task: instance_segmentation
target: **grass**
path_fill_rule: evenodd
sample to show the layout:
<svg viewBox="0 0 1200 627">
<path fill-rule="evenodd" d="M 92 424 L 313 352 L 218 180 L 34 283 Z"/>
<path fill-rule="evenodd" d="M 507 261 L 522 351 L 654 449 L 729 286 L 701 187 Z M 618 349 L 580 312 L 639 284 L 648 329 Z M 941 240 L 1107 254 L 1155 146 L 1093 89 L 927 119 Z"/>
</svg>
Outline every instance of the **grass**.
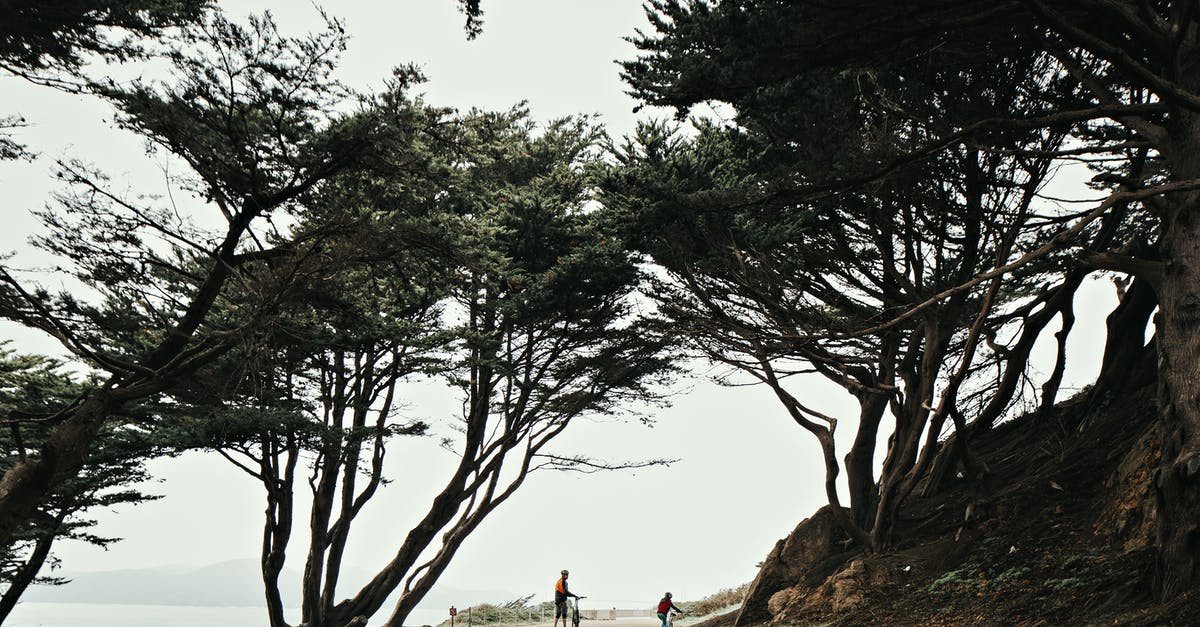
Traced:
<svg viewBox="0 0 1200 627">
<path fill-rule="evenodd" d="M 748 592 L 750 584 L 746 583 L 735 588 L 723 589 L 698 601 L 692 602 L 682 602 L 677 605 L 684 610 L 687 614 L 684 620 L 677 620 L 675 624 L 689 624 L 703 621 L 715 615 L 740 607 Z"/>
<path fill-rule="evenodd" d="M 491 604 L 485 603 L 458 610 L 458 614 L 455 620 L 455 627 L 470 625 L 515 625 L 541 621 L 542 617 L 550 617 L 554 615 L 554 606 L 552 602 L 530 603 L 533 594 L 501 604 Z M 450 620 L 439 623 L 438 627 L 449 626 Z"/>
</svg>

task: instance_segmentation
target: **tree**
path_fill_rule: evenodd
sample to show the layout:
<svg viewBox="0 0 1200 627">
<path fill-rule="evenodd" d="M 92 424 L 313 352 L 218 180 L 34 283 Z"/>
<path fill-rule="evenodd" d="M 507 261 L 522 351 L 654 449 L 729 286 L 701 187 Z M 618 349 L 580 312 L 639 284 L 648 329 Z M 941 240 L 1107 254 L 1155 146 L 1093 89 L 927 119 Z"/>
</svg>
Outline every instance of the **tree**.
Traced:
<svg viewBox="0 0 1200 627">
<path fill-rule="evenodd" d="M 91 530 L 96 524 L 85 517 L 88 511 L 123 503 L 136 503 L 155 498 L 129 486 L 148 479 L 144 466 L 146 459 L 164 452 L 131 416 L 121 416 L 99 434 L 96 446 L 77 477 L 60 485 L 16 533 L 13 540 L 0 551 L 0 581 L 5 587 L 0 603 L 0 620 L 6 618 L 28 586 L 40 583 L 54 585 L 65 583 L 62 579 L 38 574 L 47 563 L 57 563 L 51 549 L 58 540 L 78 540 L 105 547 L 117 539 L 97 535 Z M 62 364 L 44 357 L 20 355 L 4 348 L 0 353 L 0 412 L 7 424 L 2 436 L 5 454 L 0 460 L 0 467 L 7 470 L 39 446 L 52 425 L 44 420 L 75 400 L 82 386 L 62 371 Z"/>
<path fill-rule="evenodd" d="M 925 73 L 849 72 L 804 77 L 764 93 L 729 93 L 737 102 L 737 126 L 701 125 L 695 141 L 682 141 L 654 126 L 622 148 L 606 202 L 621 209 L 633 231 L 645 233 L 642 245 L 666 270 L 673 284 L 658 289 L 666 315 L 703 355 L 746 372 L 772 389 L 796 423 L 817 436 L 826 466 L 825 488 L 835 516 L 841 516 L 834 434 L 839 419 L 795 397 L 784 384 L 793 375 L 816 373 L 843 387 L 860 402 L 855 439 L 845 459 L 851 505 L 842 526 L 864 549 L 889 546 L 901 502 L 924 480 L 939 451 L 959 451 L 952 459 L 971 464 L 966 447 L 943 447 L 944 425 L 966 426 L 962 414 L 976 415 L 976 426 L 988 425 L 1010 405 L 1027 365 L 1030 348 L 1048 323 L 1068 307 L 1082 274 L 1048 291 L 1055 298 L 1030 298 L 1042 271 L 1028 268 L 1001 284 L 998 278 L 957 289 L 964 282 L 1044 245 L 1046 234 L 1029 224 L 1062 219 L 1057 210 L 1038 207 L 1037 195 L 1063 133 L 1021 130 L 991 133 L 986 142 L 959 143 L 920 160 L 902 160 L 965 108 L 998 116 L 1031 106 L 1021 95 L 1027 77 L 1044 71 L 1038 58 L 1015 57 L 994 65 L 986 76 L 957 74 L 953 65 L 927 63 Z M 887 411 L 895 423 L 878 481 L 875 476 L 875 449 Z M 990 368 L 1003 368 L 1005 385 L 979 385 L 979 374 Z M 867 187 L 845 183 L 883 169 Z M 984 96 L 971 95 L 976 81 L 991 86 Z M 940 89 L 937 100 L 923 97 L 933 85 Z"/>
<path fill-rule="evenodd" d="M 82 284 L 95 291 L 96 299 L 54 293 L 20 282 L 7 268 L 0 269 L 0 316 L 54 336 L 80 362 L 103 373 L 103 379 L 82 391 L 79 399 L 46 420 L 52 427 L 40 449 L 8 469 L 0 480 L 0 538 L 5 545 L 56 488 L 76 475 L 108 417 L 135 402 L 160 394 L 257 332 L 326 235 L 320 229 L 290 238 L 285 225 L 300 199 L 334 175 L 370 157 L 374 140 L 392 123 L 395 110 L 343 111 L 354 96 L 330 78 L 335 59 L 346 37 L 335 22 L 324 33 L 305 38 L 284 38 L 269 19 L 253 19 L 247 28 L 214 16 L 186 33 L 189 51 L 173 50 L 176 83 L 96 84 L 93 89 L 117 107 L 123 124 L 186 165 L 190 174 L 175 180 L 197 200 L 222 226 L 211 232 L 184 219 L 166 199 L 125 198 L 112 191 L 104 177 L 80 163 L 62 163 L 60 175 L 70 187 L 59 197 L 57 210 L 44 213 L 50 232 L 40 243 L 61 256 Z M 226 298 L 232 284 L 258 296 L 224 318 L 213 319 L 214 308 Z M 125 343 L 110 342 L 113 331 L 125 334 Z"/>
<path fill-rule="evenodd" d="M 439 168 L 422 156 L 432 135 L 419 136 L 428 111 L 414 115 L 413 135 L 393 137 L 410 157 L 403 169 L 392 167 L 348 172 L 312 198 L 305 218 L 324 229 L 335 223 L 344 225 L 337 237 L 329 239 L 314 273 L 305 277 L 285 301 L 269 334 L 228 354 L 219 365 L 172 395 L 177 405 L 163 410 L 183 417 L 172 425 L 181 447 L 210 447 L 263 484 L 266 505 L 261 560 L 270 625 L 286 625 L 280 580 L 296 524 L 296 470 L 307 467 L 312 503 L 308 516 L 308 552 L 300 591 L 304 624 L 330 624 L 343 558 L 355 521 L 386 482 L 383 470 L 387 444 L 392 437 L 422 435 L 428 426 L 422 421 L 403 419 L 398 411 L 404 400 L 397 388 L 416 373 L 433 374 L 442 368 L 438 350 L 450 335 L 442 328 L 440 304 L 448 281 L 441 258 L 426 251 L 441 237 L 417 217 L 435 193 Z M 401 204 L 388 214 L 379 214 L 374 205 L 384 199 Z"/>
<path fill-rule="evenodd" d="M 78 71 L 90 55 L 112 60 L 129 59 L 144 53 L 146 44 L 157 40 L 169 29 L 196 23 L 213 7 L 211 0 L 72 0 L 49 5 L 38 3 L 6 3 L 0 10 L 0 67 L 11 73 L 29 78 L 43 78 L 46 71 L 64 71 L 70 73 Z"/>
<path fill-rule="evenodd" d="M 899 505 L 924 476 L 940 446 L 944 423 L 976 398 L 958 393 L 999 357 L 1000 351 L 977 350 L 984 336 L 1009 325 L 1034 339 L 1057 310 L 1048 308 L 1034 325 L 1019 312 L 1035 308 L 1015 282 L 1000 293 L 996 284 L 978 286 L 906 320 L 888 325 L 894 315 L 1014 254 L 1033 239 L 1022 221 L 1045 174 L 1045 160 L 1013 160 L 965 148 L 924 168 L 909 167 L 865 192 L 848 192 L 808 201 L 797 201 L 780 182 L 809 177 L 809 170 L 747 132 L 702 124 L 695 140 L 685 140 L 654 124 L 620 149 L 603 198 L 664 272 L 665 280 L 653 290 L 667 325 L 701 355 L 749 375 L 771 389 L 795 422 L 818 438 L 826 468 L 825 493 L 848 534 L 866 549 L 889 545 Z M 843 387 L 860 402 L 855 438 L 845 462 L 851 502 L 844 516 L 836 487 L 841 470 L 834 438 L 839 419 L 788 391 L 789 379 L 816 373 Z M 875 474 L 875 446 L 888 411 L 894 419 L 888 455 L 877 481 Z M 992 398 L 1001 409 L 1012 400 L 1014 388 L 1000 388 Z M 1032 146 L 1059 141 L 1053 135 L 1031 137 Z M 1011 370 L 1024 372 L 1024 358 Z"/>
<path fill-rule="evenodd" d="M 0 6 L 0 69 L 36 83 L 76 90 L 82 88 L 80 74 L 88 58 L 102 59 L 108 62 L 143 58 L 148 52 L 148 45 L 165 37 L 171 29 L 198 22 L 212 7 L 212 0 L 72 0 L 52 3 L 10 2 Z M 24 119 L 18 115 L 0 117 L 0 160 L 28 157 L 23 147 L 12 139 L 7 131 L 24 125 Z"/>
<path fill-rule="evenodd" d="M 296 471 L 307 466 L 312 505 L 308 515 L 308 552 L 300 594 L 305 624 L 333 624 L 322 619 L 330 613 L 341 571 L 342 559 L 352 535 L 353 523 L 385 483 L 383 468 L 387 443 L 393 437 L 425 434 L 425 422 L 403 419 L 398 411 L 403 399 L 397 388 L 415 373 L 436 372 L 438 361 L 431 353 L 443 335 L 439 322 L 438 292 L 416 284 L 422 275 L 415 268 L 383 263 L 373 266 L 359 264 L 313 278 L 285 305 L 275 332 L 259 344 L 224 360 L 229 368 L 216 368 L 175 396 L 184 405 L 167 410 L 185 415 L 172 429 L 182 431 L 181 446 L 209 446 L 263 484 L 266 505 L 261 560 L 270 625 L 286 625 L 280 580 L 295 524 Z"/>
<path fill-rule="evenodd" d="M 1194 334 L 1200 254 L 1197 221 L 1191 218 L 1200 178 L 1195 157 L 1200 126 L 1196 125 L 1198 69 L 1187 61 L 1196 52 L 1197 15 L 1190 3 L 1083 0 L 1053 4 L 1035 0 L 987 3 L 964 0 L 933 0 L 899 4 L 867 0 L 849 3 L 655 2 L 652 12 L 658 34 L 637 40 L 646 55 L 626 66 L 636 91 L 649 102 L 685 107 L 710 98 L 746 104 L 809 77 L 856 68 L 875 68 L 906 75 L 953 50 L 963 73 L 986 73 L 1010 54 L 1047 59 L 1046 71 L 1025 83 L 1034 109 L 1015 116 L 974 115 L 968 108 L 921 146 L 902 155 L 905 161 L 925 158 L 964 140 L 975 141 L 996 129 L 1039 128 L 1071 130 L 1082 141 L 1054 155 L 1060 159 L 1124 155 L 1129 164 L 1120 175 L 1101 179 L 1110 194 L 1104 202 L 1059 227 L 1052 246 L 1025 261 L 1072 246 L 1081 262 L 1133 275 L 1154 287 L 1160 311 L 1156 321 L 1162 460 L 1155 483 L 1159 497 L 1158 586 L 1163 596 L 1175 595 L 1200 579 L 1200 548 L 1191 540 L 1200 530 L 1196 515 L 1200 505 L 1200 411 L 1195 404 L 1200 339 Z M 1138 248 L 1131 240 L 1089 251 L 1084 235 L 1107 216 L 1124 216 L 1151 245 Z M 1121 132 L 1098 133 L 1103 120 Z M 873 175 L 842 183 L 867 181 L 887 170 L 879 167 Z M 1136 166 L 1144 158 L 1150 167 Z"/>
<path fill-rule="evenodd" d="M 330 242 L 327 271 L 288 300 L 278 334 L 242 361 L 252 362 L 233 386 L 218 377 L 182 399 L 220 398 L 219 407 L 186 409 L 209 442 L 262 482 L 268 498 L 262 559 L 271 625 L 285 625 L 277 582 L 293 530 L 297 468 L 307 466 L 313 499 L 302 589 L 302 624 L 349 626 L 375 615 L 394 592 L 400 597 L 386 625 L 401 625 L 452 560 L 462 542 L 537 469 L 594 470 L 645 466 L 662 460 L 611 463 L 552 450 L 553 440 L 578 418 L 619 412 L 628 403 L 655 399 L 652 386 L 672 371 L 660 337 L 641 333 L 629 298 L 641 278 L 627 251 L 588 209 L 587 169 L 596 161 L 598 131 L 586 120 L 561 120 L 538 132 L 523 109 L 499 114 L 474 113 L 439 126 L 421 166 L 405 171 L 347 174 L 312 200 L 312 215 L 324 223 L 352 216 L 362 229 Z M 461 393 L 463 414 L 453 425 L 460 436 L 442 442 L 461 457 L 428 509 L 370 582 L 348 595 L 339 588 L 342 556 L 352 540 L 351 525 L 385 484 L 384 459 L 391 436 L 424 434 L 431 420 L 403 420 L 394 409 L 403 401 L 399 385 L 415 374 L 438 374 Z M 414 246 L 413 230 L 427 234 Z"/>
<path fill-rule="evenodd" d="M 482 31 L 482 18 L 483 12 L 481 6 L 481 0 L 457 0 L 460 9 L 466 17 L 465 29 L 467 34 L 468 39 L 473 39 L 479 35 Z"/>
<path fill-rule="evenodd" d="M 663 463 L 659 460 L 612 465 L 580 455 L 556 453 L 550 445 L 577 418 L 617 413 L 627 404 L 656 398 L 652 386 L 673 370 L 660 337 L 642 332 L 630 298 L 641 277 L 628 251 L 587 208 L 588 194 L 583 169 L 597 158 L 598 131 L 586 119 L 552 121 L 538 136 L 524 111 L 482 118 L 478 131 L 485 144 L 464 172 L 465 184 L 446 198 L 462 220 L 471 254 L 461 270 L 452 298 L 463 318 L 462 338 L 455 348 L 453 381 L 463 393 L 461 462 L 424 519 L 412 530 L 390 564 L 361 592 L 338 608 L 369 607 L 403 580 L 402 596 L 386 625 L 400 625 L 448 565 L 465 537 L 519 488 L 530 472 L 542 469 L 589 470 Z M 429 549 L 429 558 L 418 566 L 418 555 Z M 441 545 L 429 546 L 441 529 Z"/>
</svg>

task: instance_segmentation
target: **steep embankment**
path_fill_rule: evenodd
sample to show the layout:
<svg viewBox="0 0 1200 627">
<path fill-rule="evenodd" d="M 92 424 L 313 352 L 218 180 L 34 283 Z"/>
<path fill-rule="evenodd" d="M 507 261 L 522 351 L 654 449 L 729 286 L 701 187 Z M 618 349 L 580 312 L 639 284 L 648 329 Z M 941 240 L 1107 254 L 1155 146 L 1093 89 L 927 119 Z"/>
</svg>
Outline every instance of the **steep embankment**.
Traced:
<svg viewBox="0 0 1200 627">
<path fill-rule="evenodd" d="M 1097 402 L 1084 394 L 1045 413 L 1023 416 L 979 437 L 972 447 L 991 472 L 982 484 L 970 486 L 959 479 L 928 497 L 913 497 L 908 504 L 896 548 L 883 554 L 865 555 L 847 546 L 825 510 L 804 521 L 769 554 L 741 609 L 703 623 L 705 627 L 735 625 L 1049 625 L 1080 624 L 1133 625 L 1200 625 L 1200 592 L 1161 601 L 1152 598 L 1154 497 L 1151 476 L 1157 457 L 1152 389 L 1122 398 Z"/>
</svg>

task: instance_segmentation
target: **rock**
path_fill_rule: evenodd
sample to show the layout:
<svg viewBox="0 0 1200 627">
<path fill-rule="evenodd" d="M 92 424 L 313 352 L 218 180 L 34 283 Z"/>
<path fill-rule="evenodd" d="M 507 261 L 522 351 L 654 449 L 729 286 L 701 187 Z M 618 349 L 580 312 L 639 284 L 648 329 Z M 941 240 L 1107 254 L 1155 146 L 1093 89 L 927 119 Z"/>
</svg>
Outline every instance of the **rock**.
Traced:
<svg viewBox="0 0 1200 627">
<path fill-rule="evenodd" d="M 832 576 L 829 581 L 830 595 L 830 604 L 834 612 L 840 612 L 848 610 L 860 605 L 865 601 L 867 590 L 871 584 L 866 566 L 862 560 L 854 560 L 848 567 Z"/>
<path fill-rule="evenodd" d="M 796 592 L 795 588 L 787 588 L 777 592 L 771 596 L 767 603 L 768 612 L 773 616 L 779 615 L 795 600 Z"/>
<path fill-rule="evenodd" d="M 814 515 L 798 524 L 788 538 L 779 541 L 763 562 L 734 623 L 735 627 L 766 622 L 803 597 L 804 593 L 828 575 L 820 570 L 830 558 L 842 552 L 845 535 L 837 523 L 832 510 L 827 506 L 817 511 Z"/>
</svg>

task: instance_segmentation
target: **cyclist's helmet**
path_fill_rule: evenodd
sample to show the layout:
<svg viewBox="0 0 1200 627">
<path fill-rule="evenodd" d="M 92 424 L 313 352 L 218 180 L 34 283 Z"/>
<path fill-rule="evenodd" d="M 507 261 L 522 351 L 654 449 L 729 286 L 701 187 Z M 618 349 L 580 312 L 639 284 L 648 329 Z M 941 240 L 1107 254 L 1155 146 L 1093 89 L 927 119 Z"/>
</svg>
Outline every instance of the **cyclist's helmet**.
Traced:
<svg viewBox="0 0 1200 627">
<path fill-rule="evenodd" d="M 666 592 L 665 595 L 666 598 L 672 598 L 672 594 L 670 592 Z"/>
<path fill-rule="evenodd" d="M 561 571 L 561 575 L 566 576 L 569 574 L 567 570 L 565 570 L 565 569 Z"/>
</svg>

